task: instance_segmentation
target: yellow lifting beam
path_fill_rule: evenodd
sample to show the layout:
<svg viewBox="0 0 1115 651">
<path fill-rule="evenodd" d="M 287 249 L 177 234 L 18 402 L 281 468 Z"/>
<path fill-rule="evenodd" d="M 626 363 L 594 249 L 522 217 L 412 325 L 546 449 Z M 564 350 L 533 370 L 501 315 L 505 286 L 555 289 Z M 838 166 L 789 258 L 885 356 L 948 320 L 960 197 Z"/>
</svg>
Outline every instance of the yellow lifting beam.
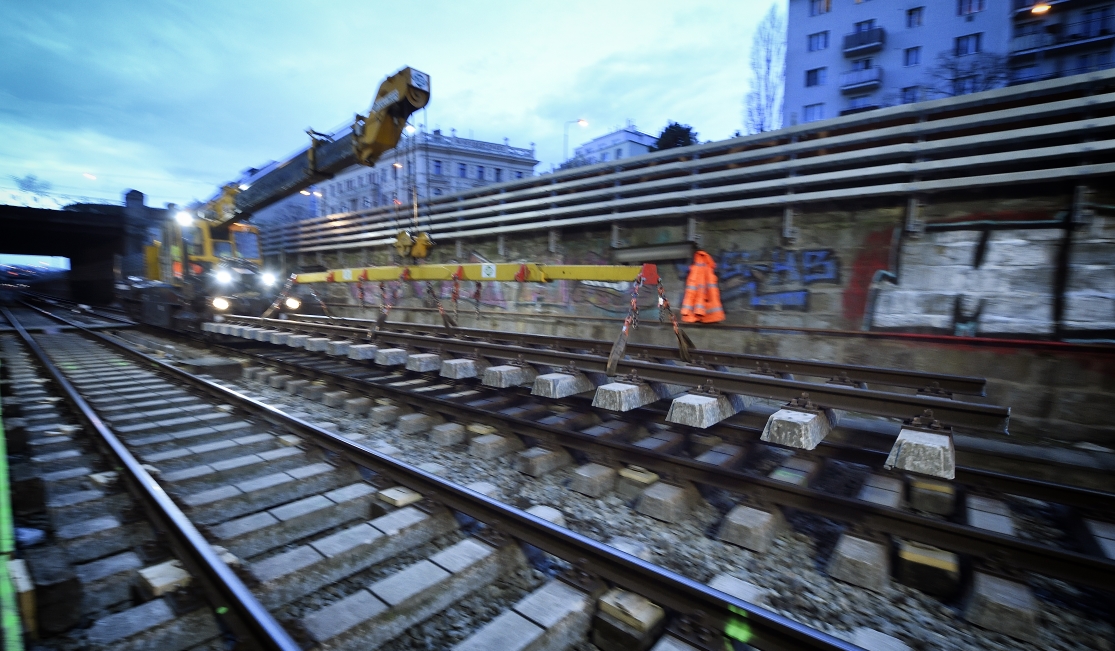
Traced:
<svg viewBox="0 0 1115 651">
<path fill-rule="evenodd" d="M 531 282 L 548 282 L 556 280 L 580 280 L 610 282 L 633 282 L 641 277 L 645 284 L 658 284 L 658 274 L 656 265 L 547 265 L 532 263 L 478 263 L 474 264 L 442 264 L 403 266 L 361 267 L 331 270 L 321 272 L 297 274 L 294 281 L 299 284 L 338 282 L 385 281 L 407 280 L 420 281 Z"/>
</svg>

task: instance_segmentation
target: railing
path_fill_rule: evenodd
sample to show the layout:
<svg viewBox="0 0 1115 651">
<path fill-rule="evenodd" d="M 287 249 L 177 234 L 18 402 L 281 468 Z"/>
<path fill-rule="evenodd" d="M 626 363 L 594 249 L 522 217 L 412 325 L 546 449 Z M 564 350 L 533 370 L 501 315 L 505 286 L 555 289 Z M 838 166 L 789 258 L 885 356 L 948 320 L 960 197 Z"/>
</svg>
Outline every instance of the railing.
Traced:
<svg viewBox="0 0 1115 651">
<path fill-rule="evenodd" d="M 1046 31 L 1036 33 L 1017 36 L 1012 39 L 1010 51 L 1012 55 L 1016 55 L 1043 48 L 1067 47 L 1079 44 L 1093 43 L 1098 39 L 1115 38 L 1115 30 L 1112 25 L 1112 20 L 1110 16 L 1069 23 L 1054 23 L 1046 26 Z"/>
<path fill-rule="evenodd" d="M 841 74 L 841 90 L 846 91 L 858 90 L 868 86 L 881 84 L 883 75 L 882 68 L 878 66 L 874 66 L 866 69 L 849 71 Z"/>
<path fill-rule="evenodd" d="M 652 153 L 436 197 L 420 206 L 422 228 L 440 242 L 508 233 L 567 229 L 639 221 L 716 217 L 816 203 L 1010 185 L 1022 186 L 1115 174 L 1115 139 L 1115 89 L 1115 71 L 1109 71 L 881 109 L 733 139 Z M 265 252 L 331 252 L 385 246 L 394 241 L 397 225 L 395 211 L 387 207 L 315 218 L 282 228 L 264 230 Z M 1078 164 L 1084 155 L 1092 164 Z"/>
<path fill-rule="evenodd" d="M 870 29 L 848 34 L 844 36 L 843 50 L 846 55 L 860 54 L 880 48 L 885 45 L 886 36 L 884 28 L 880 27 L 875 27 Z"/>
</svg>

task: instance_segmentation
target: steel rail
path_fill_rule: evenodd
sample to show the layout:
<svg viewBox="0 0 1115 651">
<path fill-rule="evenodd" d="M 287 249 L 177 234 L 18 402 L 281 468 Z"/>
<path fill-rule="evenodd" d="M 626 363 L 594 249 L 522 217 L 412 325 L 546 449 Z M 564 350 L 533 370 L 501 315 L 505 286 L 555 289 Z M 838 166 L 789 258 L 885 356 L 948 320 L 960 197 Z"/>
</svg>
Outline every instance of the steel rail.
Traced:
<svg viewBox="0 0 1115 651">
<path fill-rule="evenodd" d="M 260 649 L 288 651 L 300 651 L 300 647 L 259 602 L 234 572 L 215 554 L 210 545 L 186 516 L 84 399 L 7 307 L 0 307 L 2 313 L 53 380 L 72 409 L 98 437 L 115 461 L 124 481 L 155 523 L 165 532 L 178 557 L 193 576 L 197 578 L 210 598 L 214 613 L 239 634 L 241 641 Z M 32 308 L 62 321 L 83 332 L 107 342 L 106 337 L 73 321 L 62 319 L 48 312 Z"/>
<path fill-rule="evenodd" d="M 943 391 L 979 396 L 985 395 L 986 378 L 846 364 L 801 360 L 754 354 L 695 349 L 690 352 L 699 366 L 715 365 L 752 367 L 759 372 L 774 374 L 804 375 L 834 379 L 845 378 L 854 382 L 919 389 L 929 388 L 935 384 Z M 607 353 L 613 342 L 557 336 L 458 327 L 454 330 L 458 336 L 486 340 L 515 342 L 519 345 L 539 345 L 550 348 L 590 350 L 593 354 Z M 326 330 L 342 333 L 351 336 L 364 334 L 375 321 L 341 316 L 333 320 L 358 324 L 350 327 L 316 321 L 321 317 L 294 315 L 293 319 L 282 320 L 272 319 L 254 321 L 289 328 L 292 321 L 305 323 Z M 627 353 L 633 357 L 679 359 L 677 347 L 628 342 Z M 381 328 L 402 331 L 417 331 L 432 335 L 445 334 L 442 326 L 415 323 L 387 322 Z M 229 314 L 228 319 L 252 320 L 259 318 Z"/>
<path fill-rule="evenodd" d="M 920 415 L 927 409 L 932 410 L 935 419 L 946 425 L 1006 434 L 1010 412 L 1009 408 L 928 396 L 892 393 L 831 384 L 825 384 L 754 375 L 747 375 L 701 368 L 625 359 L 619 362 L 618 373 L 628 375 L 637 375 L 641 380 L 693 387 L 715 387 L 718 391 L 786 402 L 807 394 L 814 403 L 823 407 L 901 419 L 909 419 Z M 607 365 L 607 356 L 549 350 L 519 346 L 388 331 L 376 332 L 376 341 L 386 341 L 419 349 L 468 356 L 481 356 L 586 372 L 604 373 Z"/>
<path fill-rule="evenodd" d="M 741 624 L 749 631 L 748 645 L 771 649 L 826 649 L 852 651 L 857 647 L 770 611 L 713 589 L 683 576 L 630 555 L 411 466 L 232 390 L 174 367 L 114 338 L 82 327 L 61 316 L 33 308 L 79 329 L 87 336 L 101 341 L 170 376 L 296 433 L 356 464 L 368 467 L 385 476 L 424 495 L 429 499 L 482 521 L 513 537 L 573 563 L 578 569 L 593 573 L 624 588 L 638 593 L 705 626 L 707 633 L 718 636 L 732 621 Z"/>
<path fill-rule="evenodd" d="M 467 419 L 512 431 L 516 434 L 583 451 L 600 459 L 618 461 L 646 468 L 671 481 L 690 481 L 744 495 L 757 504 L 776 505 L 859 525 L 867 529 L 985 558 L 998 558 L 1012 566 L 1027 569 L 1071 582 L 1103 589 L 1115 584 L 1115 561 L 1043 545 L 965 525 L 935 519 L 850 498 L 834 496 L 821 491 L 646 449 L 487 410 L 480 407 L 426 393 L 414 393 L 404 388 L 388 386 L 373 379 L 355 378 L 261 355 L 254 355 L 262 361 L 298 376 L 313 379 L 324 377 L 338 386 L 388 396 L 417 410 L 441 414 L 455 421 Z M 1110 503 L 1115 496 L 1101 493 Z"/>
</svg>

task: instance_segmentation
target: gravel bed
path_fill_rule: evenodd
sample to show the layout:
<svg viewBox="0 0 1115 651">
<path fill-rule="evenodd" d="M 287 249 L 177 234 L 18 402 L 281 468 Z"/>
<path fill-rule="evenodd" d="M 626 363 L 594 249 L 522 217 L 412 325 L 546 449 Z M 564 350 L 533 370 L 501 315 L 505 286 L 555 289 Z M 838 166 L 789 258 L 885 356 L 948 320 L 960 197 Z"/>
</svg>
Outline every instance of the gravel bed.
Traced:
<svg viewBox="0 0 1115 651">
<path fill-rule="evenodd" d="M 372 425 L 369 421 L 251 382 L 241 381 L 237 384 L 269 401 L 337 425 L 337 430 L 390 443 L 401 450 L 397 458 L 411 464 L 437 462 L 446 468 L 445 477 L 461 485 L 483 480 L 497 485 L 500 497 L 520 507 L 542 503 L 563 511 L 570 529 L 605 542 L 618 535 L 641 541 L 649 547 L 652 561 L 696 580 L 707 581 L 720 572 L 729 572 L 768 590 L 770 609 L 800 622 L 849 640 L 854 629 L 863 625 L 896 637 L 916 649 L 1015 649 L 1027 646 L 1015 639 L 971 625 L 963 617 L 963 602 L 946 603 L 892 580 L 885 591 L 879 594 L 833 580 L 823 570 L 843 525 L 821 517 L 787 512 L 790 529 L 775 541 L 772 551 L 761 555 L 711 538 L 724 514 L 724 495 L 712 495 L 714 505 L 702 500 L 682 524 L 663 523 L 637 514 L 629 504 L 612 494 L 597 500 L 569 491 L 570 468 L 559 469 L 538 480 L 514 471 L 514 454 L 488 461 L 469 456 L 465 443 L 442 449 L 430 444 L 424 435 L 400 435 L 393 427 Z M 1039 601 L 1040 649 L 1112 649 L 1113 627 L 1102 615 L 1087 607 L 1080 591 L 1036 577 L 1027 577 Z M 829 464 L 821 478 L 837 494 L 855 494 L 868 470 L 853 464 Z M 1053 532 L 1046 513 L 1031 505 L 1023 531 L 1045 533 L 1048 540 Z M 780 463 L 782 451 L 773 449 L 747 461 L 750 470 L 766 474 Z"/>
</svg>

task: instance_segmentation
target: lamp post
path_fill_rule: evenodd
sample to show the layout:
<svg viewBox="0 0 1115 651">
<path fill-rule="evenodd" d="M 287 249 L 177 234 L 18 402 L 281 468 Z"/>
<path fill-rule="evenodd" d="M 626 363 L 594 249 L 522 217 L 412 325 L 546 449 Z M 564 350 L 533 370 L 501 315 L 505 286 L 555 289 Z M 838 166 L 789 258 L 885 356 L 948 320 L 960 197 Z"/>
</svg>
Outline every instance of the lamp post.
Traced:
<svg viewBox="0 0 1115 651">
<path fill-rule="evenodd" d="M 582 127 L 586 127 L 588 124 L 587 120 L 581 118 L 570 120 L 565 122 L 564 126 L 563 163 L 568 160 L 568 156 L 567 152 L 568 148 L 568 125 L 575 123 Z"/>
</svg>

